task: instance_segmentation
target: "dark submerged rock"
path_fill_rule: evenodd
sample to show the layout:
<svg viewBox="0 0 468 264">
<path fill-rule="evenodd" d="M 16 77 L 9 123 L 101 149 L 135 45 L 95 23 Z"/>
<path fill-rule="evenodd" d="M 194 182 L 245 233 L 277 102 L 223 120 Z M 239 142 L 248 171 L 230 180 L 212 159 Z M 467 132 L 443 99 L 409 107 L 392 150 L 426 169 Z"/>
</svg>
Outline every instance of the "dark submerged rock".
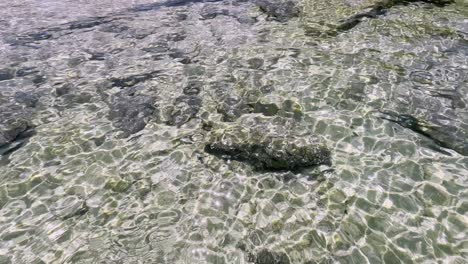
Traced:
<svg viewBox="0 0 468 264">
<path fill-rule="evenodd" d="M 255 104 L 254 111 L 256 113 L 261 113 L 266 116 L 273 116 L 277 114 L 279 110 L 279 109 L 278 105 L 272 102 L 269 102 L 265 103 L 260 101 Z"/>
<path fill-rule="evenodd" d="M 191 119 L 197 115 L 202 105 L 202 100 L 200 97 L 193 95 L 182 95 L 175 99 L 174 104 L 167 109 L 166 116 L 166 124 L 169 125 L 174 126 L 174 125 L 179 127 L 184 124 L 191 120 Z"/>
<path fill-rule="evenodd" d="M 309 36 L 334 36 L 342 32 L 345 32 L 350 30 L 366 19 L 374 19 L 386 14 L 387 10 L 395 6 L 402 5 L 407 5 L 414 2 L 423 2 L 432 4 L 436 6 L 443 6 L 456 2 L 453 0 L 370 0 L 366 1 L 352 0 L 342 1 L 312 0 L 306 0 L 302 18 L 305 22 L 304 24 L 305 34 Z"/>
<path fill-rule="evenodd" d="M 9 113 L 4 109 L 0 109 L 0 112 L 4 111 L 0 115 L 0 147 L 1 147 L 13 141 L 22 133 L 28 130 L 31 126 L 30 122 L 23 116 L 20 109 L 15 109 L 16 113 Z"/>
<path fill-rule="evenodd" d="M 119 87 L 123 88 L 126 87 L 130 87 L 142 82 L 155 78 L 160 75 L 161 71 L 160 70 L 156 70 L 151 72 L 145 73 L 132 75 L 124 77 L 116 78 L 111 78 L 110 81 L 114 87 Z"/>
<path fill-rule="evenodd" d="M 207 20 L 216 18 L 218 16 L 223 16 L 221 15 L 227 16 L 229 15 L 229 11 L 225 9 L 221 9 L 221 10 L 215 7 L 210 6 L 204 7 L 200 13 L 200 20 Z"/>
<path fill-rule="evenodd" d="M 266 131 L 261 126 L 255 127 L 247 127 L 244 125 L 236 125 L 223 129 L 213 130 L 205 147 L 206 152 L 220 157 L 226 159 L 230 159 L 248 162 L 259 169 L 274 170 L 290 170 L 319 165 L 331 165 L 331 153 L 324 143 L 321 142 L 319 138 L 311 135 L 303 136 L 298 136 L 286 133 L 275 133 L 274 130 Z"/>
<path fill-rule="evenodd" d="M 291 1 L 266 0 L 256 0 L 255 3 L 260 9 L 263 12 L 268 15 L 270 19 L 282 22 L 284 22 L 292 18 L 299 16 L 300 12 L 298 7 L 297 7 L 295 2 Z"/>
<path fill-rule="evenodd" d="M 15 101 L 18 103 L 23 104 L 29 107 L 35 107 L 37 103 L 39 100 L 38 96 L 34 94 L 22 92 L 16 92 L 14 96 Z"/>
<path fill-rule="evenodd" d="M 32 78 L 32 82 L 37 86 L 38 86 L 42 84 L 46 81 L 46 77 L 42 75 L 38 74 L 37 74 Z"/>
<path fill-rule="evenodd" d="M 232 96 L 227 96 L 218 107 L 217 112 L 223 115 L 222 121 L 227 122 L 233 122 L 239 117 L 244 114 L 251 113 L 252 111 L 252 107 L 246 103 L 244 99 L 236 95 L 230 95 Z"/>
<path fill-rule="evenodd" d="M 430 139 L 439 146 L 446 148 L 451 149 L 463 155 L 468 155 L 468 135 L 465 130 L 454 127 L 436 125 L 416 118 L 413 116 L 405 114 L 399 114 L 391 112 L 383 112 L 384 116 L 381 117 L 387 120 L 398 124 Z"/>
<path fill-rule="evenodd" d="M 112 21 L 111 19 L 104 17 L 90 17 L 92 18 L 87 18 L 82 20 L 76 21 L 71 22 L 66 24 L 70 30 L 83 29 L 93 28 L 102 24 L 108 23 Z"/>
<path fill-rule="evenodd" d="M 39 73 L 39 71 L 34 67 L 23 67 L 25 68 L 21 68 L 16 71 L 16 77 L 24 77 L 30 75 Z"/>
<path fill-rule="evenodd" d="M 57 97 L 59 97 L 65 95 L 69 93 L 73 86 L 73 85 L 69 83 L 65 83 L 59 87 L 55 88 L 55 93 Z"/>
<path fill-rule="evenodd" d="M 256 264 L 290 264 L 290 262 L 289 258 L 285 253 L 281 252 L 273 252 L 266 250 L 268 249 L 264 249 L 255 254 L 251 254 L 249 257 L 249 261 L 253 262 Z"/>
<path fill-rule="evenodd" d="M 9 80 L 14 78 L 14 71 L 12 69 L 6 68 L 4 69 L 0 69 L 0 81 Z"/>
<path fill-rule="evenodd" d="M 202 88 L 202 83 L 200 82 L 189 82 L 187 86 L 183 88 L 183 93 L 186 95 L 197 95 L 201 92 Z"/>
<path fill-rule="evenodd" d="M 109 104 L 110 108 L 109 117 L 113 122 L 114 126 L 120 129 L 124 133 L 123 136 L 127 137 L 145 128 L 146 124 L 146 119 L 153 114 L 156 109 L 154 105 L 155 98 L 145 95 L 135 95 L 131 92 L 120 92 L 112 98 Z"/>
</svg>

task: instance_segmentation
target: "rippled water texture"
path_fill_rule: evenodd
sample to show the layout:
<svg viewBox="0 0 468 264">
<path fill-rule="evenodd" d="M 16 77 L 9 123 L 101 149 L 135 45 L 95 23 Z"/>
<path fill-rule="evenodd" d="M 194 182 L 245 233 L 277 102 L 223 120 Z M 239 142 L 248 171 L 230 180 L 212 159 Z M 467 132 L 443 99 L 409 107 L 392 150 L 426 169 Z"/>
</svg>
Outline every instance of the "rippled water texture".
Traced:
<svg viewBox="0 0 468 264">
<path fill-rule="evenodd" d="M 468 263 L 468 135 L 468 8 L 465 0 L 446 5 L 416 2 L 371 9 L 362 8 L 373 1 L 304 0 L 295 2 L 226 0 L 220 1 L 30 0 L 0 1 L 0 186 L 0 263 L 423 263 Z M 247 132 L 234 135 L 259 152 L 251 127 L 270 137 L 301 140 L 311 134 L 328 147 L 332 163 L 299 169 L 258 167 L 254 156 L 236 160 L 205 151 L 211 132 L 235 127 Z"/>
</svg>

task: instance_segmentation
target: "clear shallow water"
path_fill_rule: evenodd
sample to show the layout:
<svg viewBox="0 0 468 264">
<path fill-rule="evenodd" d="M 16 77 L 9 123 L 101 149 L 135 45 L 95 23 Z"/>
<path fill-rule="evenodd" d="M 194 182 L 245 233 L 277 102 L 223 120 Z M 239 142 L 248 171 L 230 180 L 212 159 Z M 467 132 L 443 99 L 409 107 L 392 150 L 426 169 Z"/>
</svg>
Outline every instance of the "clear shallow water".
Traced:
<svg viewBox="0 0 468 264">
<path fill-rule="evenodd" d="M 22 105 L 34 125 L 34 133 L 16 150 L 3 152 L 0 163 L 0 263 L 251 263 L 467 263 L 467 191 L 468 159 L 463 150 L 468 125 L 467 8 L 461 4 L 441 8 L 423 4 L 394 7 L 376 19 L 366 19 L 353 28 L 335 36 L 318 36 L 308 23 L 313 14 L 281 22 L 271 21 L 250 2 L 197 2 L 171 6 L 162 2 L 102 1 L 98 4 L 84 1 L 21 1 L 14 4 L 3 2 L 1 10 L 1 65 L 15 72 L 15 77 L 0 82 L 0 104 L 12 103 L 17 92 L 33 93 L 39 98 L 34 108 Z M 290 131 L 320 135 L 332 151 L 333 165 L 292 172 L 259 171 L 242 162 L 222 160 L 203 151 L 207 135 L 202 123 L 253 125 L 255 119 L 273 123 L 292 119 L 278 133 Z M 280 111 L 274 117 L 245 113 L 226 122 L 225 105 L 244 100 L 281 103 L 287 99 L 298 105 L 300 116 L 296 121 Z M 149 97 L 155 110 L 145 116 L 146 127 L 128 137 L 121 130 L 125 120 L 111 119 L 111 113 L 119 102 L 137 103 Z M 448 132 L 453 140 L 422 133 L 393 122 L 398 114 L 414 116 L 431 126 Z M 197 107 L 189 106 L 182 98 L 184 92 L 202 99 Z M 258 260 L 267 250 L 275 260 Z M 20 70 L 33 72 L 29 74 L 17 74 Z"/>
</svg>

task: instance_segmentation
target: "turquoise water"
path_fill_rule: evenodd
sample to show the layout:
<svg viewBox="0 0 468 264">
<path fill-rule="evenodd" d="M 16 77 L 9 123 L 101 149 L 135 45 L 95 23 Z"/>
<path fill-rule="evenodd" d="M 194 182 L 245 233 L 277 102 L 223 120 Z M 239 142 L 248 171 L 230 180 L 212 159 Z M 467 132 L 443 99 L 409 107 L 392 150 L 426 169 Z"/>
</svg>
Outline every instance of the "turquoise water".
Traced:
<svg viewBox="0 0 468 264">
<path fill-rule="evenodd" d="M 443 7 L 421 2 L 394 6 L 378 16 L 361 18 L 353 27 L 338 30 L 334 23 L 352 15 L 363 1 L 294 1 L 298 11 L 286 9 L 284 16 L 249 1 L 54 1 L 32 1 L 0 2 L 1 26 L 0 63 L 0 124 L 13 117 L 29 122 L 26 130 L 0 148 L 0 263 L 387 263 L 467 263 L 468 157 L 468 10 L 463 0 Z M 301 138 L 314 134 L 331 150 L 331 164 L 292 170 L 263 170 L 244 160 L 224 159 L 204 151 L 213 131 L 232 127 L 254 128 L 267 135 Z M 248 144 L 253 140 L 249 134 L 238 136 Z M 333 6 L 343 2 L 351 11 Z M 329 17 L 330 10 L 340 10 Z"/>
</svg>

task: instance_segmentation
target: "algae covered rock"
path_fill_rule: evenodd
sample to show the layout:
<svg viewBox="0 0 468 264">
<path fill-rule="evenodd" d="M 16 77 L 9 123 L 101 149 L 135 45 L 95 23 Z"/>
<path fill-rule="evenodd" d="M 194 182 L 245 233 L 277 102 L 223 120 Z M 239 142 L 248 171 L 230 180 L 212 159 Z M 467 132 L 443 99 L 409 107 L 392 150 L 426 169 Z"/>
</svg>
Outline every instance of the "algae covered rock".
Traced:
<svg viewBox="0 0 468 264">
<path fill-rule="evenodd" d="M 286 124 L 278 124 L 273 121 L 269 124 L 268 120 L 263 119 L 251 125 L 242 122 L 228 127 L 213 130 L 209 136 L 208 142 L 205 147 L 206 152 L 223 158 L 247 162 L 259 169 L 276 170 L 290 170 L 319 165 L 331 165 L 331 155 L 329 150 L 319 137 L 308 134 L 293 134 Z M 284 120 L 282 117 L 275 120 Z"/>
</svg>

